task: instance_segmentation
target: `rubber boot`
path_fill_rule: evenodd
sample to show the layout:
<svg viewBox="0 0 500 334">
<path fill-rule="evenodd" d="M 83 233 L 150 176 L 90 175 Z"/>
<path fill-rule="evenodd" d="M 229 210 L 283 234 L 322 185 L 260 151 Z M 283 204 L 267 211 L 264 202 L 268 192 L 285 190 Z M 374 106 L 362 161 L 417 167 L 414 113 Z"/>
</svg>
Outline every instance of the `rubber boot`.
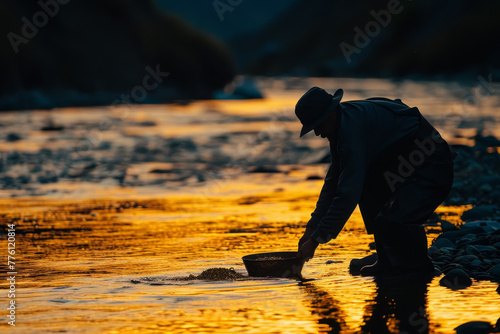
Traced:
<svg viewBox="0 0 500 334">
<path fill-rule="evenodd" d="M 390 264 L 386 254 L 387 250 L 386 251 L 387 243 L 383 243 L 383 238 L 380 233 L 374 233 L 377 255 L 377 261 L 370 265 L 363 266 L 360 270 L 360 274 L 363 276 L 374 276 L 386 273 L 390 270 Z"/>
<path fill-rule="evenodd" d="M 352 275 L 359 275 L 360 273 L 361 268 L 362 268 L 368 265 L 372 265 L 376 263 L 378 259 L 378 257 L 377 253 L 374 253 L 360 259 L 352 259 L 349 266 L 349 273 Z"/>
<path fill-rule="evenodd" d="M 360 271 L 361 275 L 373 276 L 382 275 L 394 275 L 414 273 L 425 273 L 434 272 L 434 268 L 431 261 L 427 255 L 427 240 L 424 228 L 420 225 L 406 225 L 386 222 L 382 228 L 380 228 L 375 238 L 379 261 L 372 266 L 363 267 Z"/>
</svg>

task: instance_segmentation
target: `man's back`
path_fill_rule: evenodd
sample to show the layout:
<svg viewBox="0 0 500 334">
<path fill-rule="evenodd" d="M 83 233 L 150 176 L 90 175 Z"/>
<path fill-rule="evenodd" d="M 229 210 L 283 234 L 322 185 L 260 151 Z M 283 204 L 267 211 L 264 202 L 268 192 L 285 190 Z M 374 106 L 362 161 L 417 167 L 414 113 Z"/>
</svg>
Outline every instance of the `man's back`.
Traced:
<svg viewBox="0 0 500 334">
<path fill-rule="evenodd" d="M 372 99 L 351 101 L 341 103 L 341 121 L 337 138 L 340 151 L 348 149 L 355 150 L 355 154 L 362 154 L 366 156 L 365 166 L 359 166 L 366 169 L 380 161 L 381 157 L 388 157 L 392 152 L 396 152 L 403 145 L 417 132 L 421 121 L 421 116 L 418 109 L 408 107 L 399 100 L 390 100 L 382 98 L 370 98 Z"/>
</svg>

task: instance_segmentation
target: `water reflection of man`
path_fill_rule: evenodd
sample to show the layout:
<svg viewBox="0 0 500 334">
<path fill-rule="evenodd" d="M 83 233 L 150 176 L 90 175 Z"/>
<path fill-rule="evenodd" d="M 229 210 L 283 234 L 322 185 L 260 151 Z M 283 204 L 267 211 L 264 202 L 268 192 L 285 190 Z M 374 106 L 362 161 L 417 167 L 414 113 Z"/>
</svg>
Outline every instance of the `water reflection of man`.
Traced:
<svg viewBox="0 0 500 334">
<path fill-rule="evenodd" d="M 317 245 L 335 240 L 358 203 L 368 234 L 374 234 L 378 258 L 377 262 L 361 268 L 361 275 L 386 275 L 433 271 L 433 266 L 427 254 L 427 239 L 422 225 L 447 196 L 452 186 L 454 152 L 437 131 L 421 114 L 416 107 L 411 108 L 398 99 L 394 100 L 379 97 L 340 103 L 343 93 L 342 89 L 337 90 L 333 96 L 321 88 L 313 87 L 303 95 L 297 103 L 295 112 L 302 124 L 301 136 L 313 130 L 316 135 L 329 140 L 332 161 L 314 211 L 299 242 L 299 256 L 306 259 L 313 258 Z"/>
<path fill-rule="evenodd" d="M 399 333 L 403 334 L 414 333 L 424 334 L 429 332 L 429 322 L 427 310 L 427 287 L 428 281 L 417 279 L 402 283 L 398 282 L 382 282 L 375 280 L 377 290 L 373 298 L 366 300 L 363 321 L 359 329 L 359 333 Z M 318 317 L 318 324 L 329 327 L 328 333 L 340 333 L 353 326 L 346 323 L 347 314 L 341 309 L 340 304 L 331 292 L 318 286 L 313 282 L 304 282 L 299 284 L 302 290 L 310 297 L 307 301 L 312 315 Z"/>
<path fill-rule="evenodd" d="M 306 293 L 310 298 L 304 300 L 308 305 L 313 316 L 317 317 L 319 326 L 320 324 L 322 327 L 329 326 L 328 333 L 337 333 L 344 332 L 347 327 L 346 320 L 347 316 L 345 312 L 340 308 L 340 304 L 333 295 L 317 286 L 314 282 L 304 282 L 299 283 L 300 289 Z"/>
<path fill-rule="evenodd" d="M 385 282 L 377 282 L 377 290 L 374 300 L 367 300 L 364 318 L 364 322 L 361 328 L 361 333 L 398 333 L 403 334 L 414 333 L 418 333 L 422 334 L 429 333 L 429 322 L 427 310 L 427 281 L 414 281 L 412 282 L 407 282 L 403 285 L 397 284 L 388 284 Z"/>
</svg>

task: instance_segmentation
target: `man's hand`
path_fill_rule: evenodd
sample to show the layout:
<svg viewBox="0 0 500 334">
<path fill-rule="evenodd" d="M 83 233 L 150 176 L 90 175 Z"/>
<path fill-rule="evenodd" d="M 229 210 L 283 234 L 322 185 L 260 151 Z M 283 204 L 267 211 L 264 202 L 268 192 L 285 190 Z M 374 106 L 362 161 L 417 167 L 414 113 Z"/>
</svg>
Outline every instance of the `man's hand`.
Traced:
<svg viewBox="0 0 500 334">
<path fill-rule="evenodd" d="M 303 235 L 299 241 L 298 246 L 299 251 L 301 247 L 308 239 L 309 239 L 311 235 L 314 231 L 314 229 L 312 228 L 306 228 L 306 229 Z"/>
<path fill-rule="evenodd" d="M 313 258 L 316 248 L 320 244 L 313 240 L 314 239 L 309 238 L 306 242 L 303 243 L 299 249 L 297 256 L 308 261 L 308 260 Z"/>
</svg>

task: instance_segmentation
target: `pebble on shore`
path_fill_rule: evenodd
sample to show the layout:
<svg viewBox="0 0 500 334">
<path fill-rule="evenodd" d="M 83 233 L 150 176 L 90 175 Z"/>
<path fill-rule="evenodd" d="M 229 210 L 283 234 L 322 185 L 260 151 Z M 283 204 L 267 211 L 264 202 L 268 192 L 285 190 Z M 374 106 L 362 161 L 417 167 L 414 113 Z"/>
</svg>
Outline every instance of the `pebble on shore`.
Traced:
<svg viewBox="0 0 500 334">
<path fill-rule="evenodd" d="M 489 322 L 483 321 L 472 321 L 463 324 L 453 329 L 455 330 L 457 334 L 486 334 L 493 333 L 497 332 L 493 326 Z"/>
<path fill-rule="evenodd" d="M 459 268 L 456 268 L 449 271 L 440 281 L 440 285 L 445 286 L 453 290 L 457 290 L 466 288 L 472 285 L 472 281 L 467 273 L 463 270 Z"/>
<path fill-rule="evenodd" d="M 487 208 L 478 209 L 474 208 L 466 212 L 461 216 L 465 222 L 459 228 L 453 229 L 445 223 L 441 222 L 443 231 L 432 244 L 428 251 L 429 256 L 439 271 L 446 275 L 441 279 L 440 284 L 454 290 L 466 288 L 472 284 L 471 278 L 478 280 L 489 280 L 493 282 L 500 282 L 500 222 L 493 220 L 467 220 L 471 218 L 483 217 L 483 211 L 494 212 L 491 210 L 496 210 L 492 205 Z"/>
</svg>

